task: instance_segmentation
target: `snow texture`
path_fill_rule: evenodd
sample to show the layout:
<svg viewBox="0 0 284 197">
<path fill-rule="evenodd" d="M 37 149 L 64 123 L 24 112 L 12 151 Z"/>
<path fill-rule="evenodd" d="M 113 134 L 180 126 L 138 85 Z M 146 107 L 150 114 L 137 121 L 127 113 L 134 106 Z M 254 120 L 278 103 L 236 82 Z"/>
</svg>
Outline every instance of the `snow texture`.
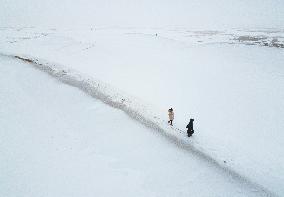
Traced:
<svg viewBox="0 0 284 197">
<path fill-rule="evenodd" d="M 57 75 L 62 76 L 66 72 L 76 76 L 80 72 L 80 84 L 73 82 L 75 86 L 91 87 L 93 82 L 87 80 L 95 81 L 94 87 L 101 91 L 106 91 L 109 104 L 127 110 L 128 105 L 139 110 L 129 112 L 145 123 L 150 124 L 152 128 L 159 130 L 160 122 L 169 132 L 159 132 L 165 135 L 174 135 L 168 139 L 179 138 L 172 141 L 179 145 L 180 138 L 211 158 L 220 165 L 230 169 L 253 182 L 281 196 L 284 191 L 284 167 L 283 146 L 284 111 L 283 70 L 284 52 L 283 48 L 256 43 L 259 38 L 266 43 L 272 43 L 274 38 L 283 43 L 283 30 L 275 28 L 265 29 L 197 30 L 178 28 L 102 28 L 96 27 L 51 29 L 31 27 L 3 27 L 0 32 L 1 36 L 1 51 L 6 54 L 10 54 L 33 60 L 39 59 L 42 64 L 46 63 L 57 72 L 53 65 L 64 65 Z M 186 138 L 184 128 L 191 117 L 195 118 L 195 135 L 190 139 Z M 173 107 L 175 111 L 174 129 L 167 127 L 167 111 L 168 107 Z M 96 95 L 105 99 L 105 95 Z M 107 87 L 113 87 L 109 91 Z"/>
<path fill-rule="evenodd" d="M 205 157 L 190 151 L 184 151 L 166 140 L 159 134 L 135 122 L 120 110 L 108 106 L 74 88 L 59 82 L 27 65 L 26 61 L 64 82 L 77 87 L 97 98 L 128 113 L 132 110 L 120 105 L 116 101 L 119 97 L 107 92 L 108 87 L 98 88 L 98 83 L 91 79 L 86 83 L 80 74 L 70 71 L 66 71 L 61 67 L 51 64 L 18 56 L 23 62 L 1 56 L 0 61 L 0 106 L 0 121 L 1 125 L 0 134 L 0 168 L 1 174 L 0 194 L 7 197 L 23 196 L 61 196 L 177 196 L 234 196 L 238 197 L 253 196 L 273 196 L 269 193 L 237 177 L 234 173 L 228 176 L 228 171 L 216 166 L 214 162 Z M 141 120 L 142 112 L 140 111 L 138 116 L 130 115 Z M 133 104 L 126 104 L 131 109 Z M 159 130 L 165 132 L 165 128 Z"/>
<path fill-rule="evenodd" d="M 207 162 L 213 164 L 226 171 L 231 176 L 238 179 L 246 184 L 250 185 L 260 191 L 264 192 L 268 196 L 274 196 L 275 194 L 262 186 L 253 182 L 244 176 L 235 171 L 222 160 L 214 158 L 190 141 L 185 137 L 186 133 L 179 129 L 174 127 L 169 127 L 165 121 L 157 114 L 138 101 L 134 98 L 127 95 L 102 82 L 91 77 L 84 76 L 77 71 L 66 68 L 64 66 L 31 57 L 15 55 L 5 55 L 1 55 L 17 59 L 31 64 L 37 68 L 45 72 L 63 82 L 69 85 L 79 88 L 91 96 L 102 101 L 112 107 L 117 108 L 123 111 L 132 118 L 138 121 L 148 127 L 157 130 L 167 137 L 179 147 L 183 149 L 188 150 L 196 154 L 200 157 L 207 160 Z"/>
</svg>

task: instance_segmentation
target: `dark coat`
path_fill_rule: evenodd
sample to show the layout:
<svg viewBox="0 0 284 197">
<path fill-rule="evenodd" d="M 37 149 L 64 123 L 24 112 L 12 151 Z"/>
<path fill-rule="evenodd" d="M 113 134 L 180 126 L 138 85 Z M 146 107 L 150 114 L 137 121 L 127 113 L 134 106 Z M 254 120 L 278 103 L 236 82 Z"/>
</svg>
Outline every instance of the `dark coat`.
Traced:
<svg viewBox="0 0 284 197">
<path fill-rule="evenodd" d="M 189 138 L 194 132 L 193 125 L 193 123 L 194 119 L 190 119 L 190 121 L 186 127 L 188 129 L 187 132 Z"/>
<path fill-rule="evenodd" d="M 186 127 L 188 130 L 193 130 L 193 121 L 190 121 Z"/>
</svg>

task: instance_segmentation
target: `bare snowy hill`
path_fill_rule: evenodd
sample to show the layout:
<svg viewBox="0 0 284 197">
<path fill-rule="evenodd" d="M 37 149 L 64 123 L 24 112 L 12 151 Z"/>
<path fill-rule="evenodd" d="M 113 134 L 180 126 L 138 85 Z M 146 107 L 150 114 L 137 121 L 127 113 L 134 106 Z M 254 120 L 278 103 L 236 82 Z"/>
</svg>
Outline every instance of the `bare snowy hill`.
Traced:
<svg viewBox="0 0 284 197">
<path fill-rule="evenodd" d="M 0 58 L 1 62 L 0 105 L 1 164 L 0 193 L 6 196 L 50 196 L 91 196 L 95 194 L 105 196 L 115 195 L 144 196 L 222 196 L 284 196 L 284 153 L 283 149 L 284 135 L 284 68 L 284 3 L 279 0 L 268 0 L 238 1 L 234 0 L 146 1 L 130 1 L 126 0 L 110 1 L 68 1 L 2 0 L 0 10 Z M 190 118 L 195 118 L 195 136 L 187 139 L 185 128 Z M 174 108 L 175 114 L 174 127 L 167 126 L 167 110 L 170 106 Z M 46 76 L 40 70 L 50 74 Z M 53 180 L 56 175 L 58 182 Z"/>
</svg>

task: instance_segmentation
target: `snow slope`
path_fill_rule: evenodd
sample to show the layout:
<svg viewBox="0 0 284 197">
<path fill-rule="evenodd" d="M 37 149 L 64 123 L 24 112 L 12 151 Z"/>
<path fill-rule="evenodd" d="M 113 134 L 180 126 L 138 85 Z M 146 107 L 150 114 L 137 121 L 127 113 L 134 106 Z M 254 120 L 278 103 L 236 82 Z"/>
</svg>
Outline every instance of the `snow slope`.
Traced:
<svg viewBox="0 0 284 197">
<path fill-rule="evenodd" d="M 61 64 L 68 68 L 72 68 L 82 73 L 100 80 L 120 89 L 148 106 L 165 121 L 167 108 L 174 107 L 176 114 L 175 126 L 182 130 L 191 116 L 195 118 L 195 125 L 197 133 L 191 141 L 193 145 L 220 162 L 227 161 L 224 165 L 230 167 L 240 174 L 280 195 L 284 192 L 284 175 L 283 144 L 284 136 L 282 131 L 284 127 L 283 116 L 284 116 L 283 73 L 284 50 L 280 48 L 255 45 L 244 45 L 233 39 L 248 35 L 256 37 L 264 36 L 271 40 L 277 37 L 280 41 L 283 37 L 283 31 L 275 29 L 263 30 L 229 30 L 224 32 L 212 31 L 205 31 L 193 32 L 186 29 L 154 29 L 126 28 L 80 29 L 2 28 L 1 35 L 2 52 L 9 54 L 25 54 Z"/>
<path fill-rule="evenodd" d="M 35 69 L 31 65 L 5 57 L 1 56 L 0 61 L 0 170 L 0 190 L 1 196 L 30 196 L 69 196 L 205 196 L 267 196 L 267 194 L 235 177 L 229 176 L 227 172 L 192 153 L 179 148 L 156 132 L 135 122 L 120 110 L 108 106 L 78 90 L 62 83 Z"/>
<path fill-rule="evenodd" d="M 139 121 L 155 122 L 152 126 L 170 139 L 174 136 L 174 142 L 183 142 L 187 150 L 193 149 L 214 163 L 229 171 L 280 195 L 284 196 L 284 154 L 283 150 L 284 108 L 283 78 L 284 46 L 284 0 L 177 0 L 142 0 L 84 0 L 78 1 L 58 0 L 0 0 L 0 53 L 30 57 L 63 66 L 65 70 L 74 69 L 71 73 L 76 85 L 81 84 L 80 89 L 90 94 L 84 86 L 91 87 L 94 81 L 105 86 L 95 89 L 114 97 L 106 98 L 104 94 L 100 94 L 100 99 L 111 101 L 109 104 L 130 113 L 125 105 L 120 105 L 121 100 L 112 101 L 113 98 L 127 97 L 137 105 L 131 105 L 132 112 L 139 111 Z M 195 118 L 196 135 L 189 140 L 183 136 L 185 126 L 191 117 Z M 167 117 L 166 110 L 172 106 L 176 111 L 175 127 L 171 128 L 165 125 Z M 68 78 L 67 73 L 58 73 L 65 75 L 64 79 Z M 145 113 L 144 108 L 150 109 Z M 82 80 L 78 84 L 77 79 Z M 130 115 L 135 117 L 135 113 Z"/>
</svg>

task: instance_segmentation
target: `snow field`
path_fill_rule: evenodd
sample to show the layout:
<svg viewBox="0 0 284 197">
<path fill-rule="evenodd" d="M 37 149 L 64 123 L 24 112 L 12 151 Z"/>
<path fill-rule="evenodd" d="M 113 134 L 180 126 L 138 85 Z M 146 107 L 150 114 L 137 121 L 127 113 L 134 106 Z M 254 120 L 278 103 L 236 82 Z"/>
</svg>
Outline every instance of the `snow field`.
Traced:
<svg viewBox="0 0 284 197">
<path fill-rule="evenodd" d="M 36 70 L 29 65 L 6 57 L 0 57 L 0 80 L 1 84 L 0 99 L 1 109 L 0 113 L 1 135 L 0 148 L 0 167 L 1 175 L 0 194 L 6 196 L 62 196 L 187 196 L 191 195 L 198 196 L 268 196 L 268 194 L 250 186 L 236 178 L 229 176 L 226 172 L 205 160 L 187 151 L 180 149 L 157 133 L 135 122 L 120 110 L 110 107 L 99 101 L 74 88 L 52 79 L 47 75 Z"/>
<path fill-rule="evenodd" d="M 214 44 L 215 36 L 209 36 L 205 38 L 200 31 L 199 40 L 209 39 L 197 44 L 192 39 L 191 34 L 181 30 L 120 28 L 90 29 L 51 30 L 35 28 L 18 31 L 10 29 L 9 34 L 15 37 L 5 38 L 6 30 L 2 31 L 3 44 L 2 51 L 9 54 L 30 54 L 26 57 L 34 57 L 51 61 L 64 65 L 66 70 L 70 68 L 80 71 L 84 79 L 94 78 L 112 85 L 114 92 L 118 89 L 123 90 L 119 97 L 112 96 L 120 106 L 123 95 L 131 95 L 131 100 L 135 100 L 138 108 L 149 117 L 160 117 L 159 121 L 163 124 L 167 118 L 166 110 L 170 107 L 174 108 L 176 113 L 175 126 L 182 131 L 191 116 L 195 118 L 195 129 L 198 133 L 191 140 L 190 144 L 202 152 L 242 175 L 280 195 L 283 193 L 283 177 L 284 167 L 282 144 L 284 137 L 281 131 L 284 126 L 282 118 L 284 114 L 283 75 L 282 63 L 284 58 L 282 49 L 255 46 L 233 45 L 220 36 Z M 33 39 L 34 33 L 48 35 Z M 31 39 L 19 39 L 30 35 Z M 256 35 L 255 31 L 250 31 L 251 36 Z M 145 113 L 145 106 L 150 110 Z M 180 135 L 174 130 L 174 135 Z M 157 31 L 159 36 L 154 36 Z M 10 43 L 13 39 L 17 42 Z M 281 36 L 280 30 L 277 35 Z"/>
</svg>

